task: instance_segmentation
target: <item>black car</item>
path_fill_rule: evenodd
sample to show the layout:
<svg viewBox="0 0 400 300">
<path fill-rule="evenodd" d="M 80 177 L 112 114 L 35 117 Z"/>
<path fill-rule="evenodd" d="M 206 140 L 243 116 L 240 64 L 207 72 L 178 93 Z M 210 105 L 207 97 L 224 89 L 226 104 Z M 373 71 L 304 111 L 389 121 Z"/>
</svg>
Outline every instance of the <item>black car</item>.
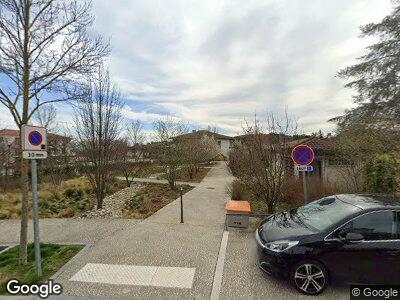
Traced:
<svg viewBox="0 0 400 300">
<path fill-rule="evenodd" d="M 389 196 L 375 195 L 360 195 L 344 194 L 326 197 L 287 212 L 275 214 L 267 218 L 256 231 L 259 259 L 259 267 L 268 274 L 288 279 L 302 293 L 312 295 L 320 294 L 326 287 L 329 282 L 341 282 L 357 284 L 400 284 L 400 200 Z"/>
</svg>

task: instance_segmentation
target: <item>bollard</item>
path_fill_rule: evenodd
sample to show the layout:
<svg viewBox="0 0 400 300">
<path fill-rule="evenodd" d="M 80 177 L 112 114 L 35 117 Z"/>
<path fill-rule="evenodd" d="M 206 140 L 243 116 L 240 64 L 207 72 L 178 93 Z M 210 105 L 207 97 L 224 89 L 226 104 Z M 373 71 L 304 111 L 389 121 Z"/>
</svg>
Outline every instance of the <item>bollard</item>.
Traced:
<svg viewBox="0 0 400 300">
<path fill-rule="evenodd" d="M 181 218 L 180 223 L 184 223 L 183 216 L 183 189 L 184 188 L 180 187 L 180 200 L 181 214 Z"/>
</svg>

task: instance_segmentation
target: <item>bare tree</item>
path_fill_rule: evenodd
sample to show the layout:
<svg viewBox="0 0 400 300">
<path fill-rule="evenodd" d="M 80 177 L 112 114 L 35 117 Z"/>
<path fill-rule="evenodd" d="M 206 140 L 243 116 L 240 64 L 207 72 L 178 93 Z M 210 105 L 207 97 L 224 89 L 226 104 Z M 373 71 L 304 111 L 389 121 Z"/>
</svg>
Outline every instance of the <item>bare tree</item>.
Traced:
<svg viewBox="0 0 400 300">
<path fill-rule="evenodd" d="M 127 124 L 127 139 L 131 146 L 143 144 L 145 141 L 146 137 L 143 130 L 144 126 L 142 122 L 138 120 L 134 120 Z"/>
<path fill-rule="evenodd" d="M 9 173 L 12 161 L 12 149 L 11 151 L 12 144 L 8 143 L 5 139 L 1 138 L 0 139 L 0 175 L 3 179 L 3 184 L 2 182 L 3 187 L 3 191 L 6 192 L 8 187 L 8 178 L 10 174 Z"/>
<path fill-rule="evenodd" d="M 288 161 L 289 157 L 288 144 L 292 135 L 296 133 L 297 129 L 296 122 L 285 113 L 284 117 L 280 118 L 271 113 L 267 116 L 264 126 L 256 119 L 252 125 L 247 122 L 242 131 L 244 135 L 241 142 L 235 144 L 232 152 L 231 152 L 229 165 L 233 173 L 247 188 L 256 198 L 264 202 L 268 208 L 268 213 L 273 213 L 277 204 L 282 198 L 285 185 L 289 177 Z"/>
<path fill-rule="evenodd" d="M 145 135 L 143 131 L 143 123 L 138 120 L 130 122 L 126 125 L 127 131 L 126 137 L 118 142 L 117 151 L 117 158 L 115 166 L 116 169 L 119 174 L 122 174 L 128 187 L 131 185 L 133 178 L 139 174 L 145 165 L 144 160 L 144 148 L 143 144 L 145 140 Z"/>
<path fill-rule="evenodd" d="M 201 164 L 208 162 L 214 158 L 218 153 L 218 145 L 213 137 L 205 134 L 201 136 L 196 135 L 192 136 L 191 135 L 183 136 L 180 139 L 182 151 L 182 156 L 183 162 L 188 173 L 190 179 L 193 179 L 194 176 L 198 171 Z"/>
<path fill-rule="evenodd" d="M 84 1 L 64 0 L 0 0 L 0 73 L 9 79 L 0 85 L 0 101 L 9 111 L 18 127 L 28 123 L 31 118 L 41 106 L 62 101 L 73 100 L 79 92 L 79 86 L 74 83 L 83 74 L 91 73 L 93 69 L 109 52 L 108 44 L 103 42 L 100 37 L 92 38 L 87 29 L 93 22 L 90 3 Z M 20 263 L 27 264 L 27 233 L 28 211 L 28 162 L 21 158 L 21 180 L 22 198 L 20 244 Z"/>
<path fill-rule="evenodd" d="M 123 104 L 120 98 L 120 94 L 115 85 L 112 84 L 108 72 L 100 69 L 95 79 L 88 79 L 87 96 L 79 101 L 75 109 L 75 128 L 78 140 L 79 155 L 83 162 L 83 170 L 87 175 L 96 195 L 97 204 L 97 208 L 101 210 L 106 189 L 106 185 L 111 173 L 111 166 L 115 160 L 117 142 L 121 127 L 121 111 Z"/>
<path fill-rule="evenodd" d="M 182 134 L 187 133 L 188 129 L 186 125 L 182 122 L 169 117 L 164 118 L 157 121 L 153 124 L 156 135 L 158 142 L 159 160 L 161 164 L 164 168 L 165 173 L 171 189 L 175 188 L 176 177 L 176 173 L 178 169 L 183 163 L 183 158 L 182 153 L 183 153 L 181 140 L 175 138 Z"/>
<path fill-rule="evenodd" d="M 56 122 L 57 112 L 57 111 L 54 104 L 47 104 L 49 105 L 39 107 L 36 112 L 33 116 L 34 121 L 39 125 L 46 128 L 48 132 L 54 132 L 57 126 Z"/>
</svg>

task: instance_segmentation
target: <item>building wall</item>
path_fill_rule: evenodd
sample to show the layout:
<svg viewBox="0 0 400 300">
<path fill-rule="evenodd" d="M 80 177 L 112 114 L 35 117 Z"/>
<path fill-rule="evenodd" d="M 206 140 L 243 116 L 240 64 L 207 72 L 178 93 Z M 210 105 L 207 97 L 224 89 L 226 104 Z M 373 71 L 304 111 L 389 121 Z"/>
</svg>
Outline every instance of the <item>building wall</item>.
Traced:
<svg viewBox="0 0 400 300">
<path fill-rule="evenodd" d="M 223 154 L 227 159 L 229 156 L 229 154 L 231 146 L 231 141 L 229 140 L 222 139 L 218 139 L 217 142 L 220 149 L 221 154 Z"/>
<path fill-rule="evenodd" d="M 323 179 L 324 183 L 337 189 L 344 192 L 356 192 L 358 188 L 357 189 L 357 185 L 360 187 L 364 184 L 364 179 L 361 174 L 355 180 L 355 176 L 351 176 L 352 172 L 350 167 L 346 165 L 333 165 L 328 163 L 330 162 L 326 161 L 324 162 Z M 353 182 L 357 179 L 357 183 Z"/>
</svg>

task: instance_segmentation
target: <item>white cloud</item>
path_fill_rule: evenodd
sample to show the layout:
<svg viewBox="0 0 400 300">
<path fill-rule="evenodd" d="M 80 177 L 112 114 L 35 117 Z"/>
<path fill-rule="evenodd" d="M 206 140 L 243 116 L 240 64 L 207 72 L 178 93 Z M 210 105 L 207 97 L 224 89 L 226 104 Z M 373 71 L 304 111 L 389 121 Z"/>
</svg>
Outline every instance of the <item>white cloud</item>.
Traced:
<svg viewBox="0 0 400 300">
<path fill-rule="evenodd" d="M 305 1 L 235 1 L 231 0 L 211 1 L 123 1 L 118 3 L 98 0 L 94 3 L 97 17 L 96 27 L 101 33 L 112 38 L 113 52 L 110 62 L 110 67 L 127 98 L 132 109 L 126 112 L 129 117 L 149 121 L 157 118 L 159 113 L 167 113 L 200 126 L 215 124 L 227 132 L 232 133 L 238 131 L 244 118 L 267 111 L 281 111 L 286 107 L 295 114 L 308 132 L 322 128 L 330 131 L 333 126 L 326 121 L 352 105 L 351 92 L 343 89 L 343 81 L 334 76 L 340 68 L 351 63 L 361 54 L 366 43 L 358 38 L 360 25 L 374 21 L 378 21 L 390 11 L 390 1 L 375 0 Z M 136 107 L 136 101 L 141 101 L 141 107 Z M 151 106 L 152 112 L 148 111 L 147 105 Z"/>
<path fill-rule="evenodd" d="M 332 1 L 310 0 L 202 0 L 121 0 L 117 1 L 97 0 L 93 1 L 96 20 L 94 29 L 106 37 L 111 37 L 112 53 L 108 63 L 115 81 L 119 84 L 128 105 L 123 112 L 127 119 L 138 119 L 150 123 L 162 115 L 169 114 L 201 127 L 216 125 L 228 133 L 234 134 L 239 131 L 244 118 L 250 119 L 254 114 L 261 115 L 266 111 L 281 112 L 287 107 L 292 114 L 296 115 L 307 133 L 321 128 L 327 131 L 332 130 L 332 124 L 326 123 L 328 119 L 337 115 L 353 105 L 350 91 L 343 88 L 344 82 L 334 76 L 339 69 L 354 62 L 356 57 L 361 55 L 367 42 L 358 38 L 360 24 L 378 21 L 390 12 L 391 0 L 338 0 Z"/>
</svg>

